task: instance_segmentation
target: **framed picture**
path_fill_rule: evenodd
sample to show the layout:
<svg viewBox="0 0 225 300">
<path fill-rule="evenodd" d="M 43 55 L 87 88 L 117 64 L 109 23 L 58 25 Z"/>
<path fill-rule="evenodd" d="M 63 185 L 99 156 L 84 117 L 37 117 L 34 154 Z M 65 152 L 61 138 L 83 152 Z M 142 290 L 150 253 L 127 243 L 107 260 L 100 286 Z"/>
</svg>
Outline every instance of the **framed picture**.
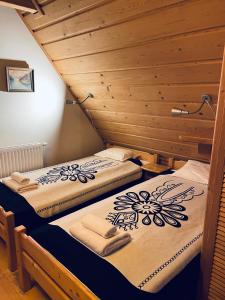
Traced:
<svg viewBox="0 0 225 300">
<path fill-rule="evenodd" d="M 25 68 L 6 67 L 6 71 L 7 81 L 8 92 L 34 92 L 34 82 L 33 69 Z"/>
</svg>

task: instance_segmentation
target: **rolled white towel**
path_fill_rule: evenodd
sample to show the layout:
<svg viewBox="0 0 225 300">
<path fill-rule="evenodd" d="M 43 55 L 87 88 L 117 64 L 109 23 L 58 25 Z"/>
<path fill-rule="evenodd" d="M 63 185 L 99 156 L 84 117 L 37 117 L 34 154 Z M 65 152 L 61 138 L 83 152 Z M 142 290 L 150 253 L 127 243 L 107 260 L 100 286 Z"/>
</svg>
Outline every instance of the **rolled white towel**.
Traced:
<svg viewBox="0 0 225 300">
<path fill-rule="evenodd" d="M 118 230 L 116 233 L 113 237 L 106 239 L 102 237 L 98 234 L 84 227 L 81 222 L 76 222 L 70 229 L 70 233 L 77 239 L 82 243 L 95 252 L 101 256 L 106 256 L 114 252 L 131 241 L 131 237 L 129 233 L 120 233 Z"/>
<path fill-rule="evenodd" d="M 100 235 L 105 238 L 109 238 L 113 236 L 115 233 L 117 229 L 116 226 L 111 225 L 111 224 L 102 218 L 91 214 L 89 214 L 87 215 L 81 219 L 81 222 L 84 227 Z"/>
<path fill-rule="evenodd" d="M 20 184 L 14 180 L 10 178 L 5 178 L 1 181 L 7 186 L 14 191 L 18 193 L 22 193 L 28 191 L 34 190 L 38 188 L 38 183 L 34 181 L 30 181 L 29 183 L 25 185 L 26 184 Z"/>
<path fill-rule="evenodd" d="M 15 181 L 20 184 L 25 184 L 23 185 L 27 184 L 25 185 L 29 184 L 30 180 L 28 177 L 24 175 L 19 172 L 15 172 L 11 174 L 11 178 Z"/>
</svg>

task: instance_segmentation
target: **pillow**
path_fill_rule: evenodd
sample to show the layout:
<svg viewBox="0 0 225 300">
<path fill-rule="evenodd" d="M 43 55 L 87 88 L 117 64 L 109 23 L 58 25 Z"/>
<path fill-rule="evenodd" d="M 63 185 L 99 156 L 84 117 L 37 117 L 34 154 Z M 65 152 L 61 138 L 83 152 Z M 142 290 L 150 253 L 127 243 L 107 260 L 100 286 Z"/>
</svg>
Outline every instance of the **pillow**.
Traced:
<svg viewBox="0 0 225 300">
<path fill-rule="evenodd" d="M 112 147 L 102 151 L 95 154 L 93 155 L 100 157 L 110 158 L 115 160 L 122 161 L 128 160 L 128 159 L 133 157 L 133 151 L 128 149 Z"/>
<path fill-rule="evenodd" d="M 208 184 L 209 176 L 210 165 L 206 163 L 198 162 L 200 161 L 189 160 L 183 167 L 176 171 L 170 176 L 174 176 L 190 180 L 204 184 Z"/>
</svg>

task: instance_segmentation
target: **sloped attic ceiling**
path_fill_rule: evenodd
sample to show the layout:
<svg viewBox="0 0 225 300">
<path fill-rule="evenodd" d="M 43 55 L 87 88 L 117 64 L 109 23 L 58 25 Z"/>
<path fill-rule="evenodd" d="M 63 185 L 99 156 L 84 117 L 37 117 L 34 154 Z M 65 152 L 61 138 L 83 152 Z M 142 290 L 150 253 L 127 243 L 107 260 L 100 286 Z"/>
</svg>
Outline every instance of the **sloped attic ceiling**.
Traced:
<svg viewBox="0 0 225 300">
<path fill-rule="evenodd" d="M 67 84 L 75 95 L 82 98 L 90 91 L 95 97 L 86 101 L 83 106 L 87 111 L 102 137 L 108 142 L 166 154 L 199 159 L 208 159 L 210 154 L 198 152 L 198 143 L 186 142 L 184 136 L 190 136 L 198 139 L 203 138 L 212 139 L 214 123 L 214 115 L 206 105 L 200 113 L 183 117 L 171 117 L 171 108 L 176 107 L 191 110 L 197 109 L 201 101 L 201 94 L 212 94 L 214 106 L 216 106 L 223 50 L 225 39 L 225 0 L 193 0 L 189 1 L 173 0 L 55 0 L 39 0 L 45 14 L 25 14 L 22 18 Z"/>
</svg>

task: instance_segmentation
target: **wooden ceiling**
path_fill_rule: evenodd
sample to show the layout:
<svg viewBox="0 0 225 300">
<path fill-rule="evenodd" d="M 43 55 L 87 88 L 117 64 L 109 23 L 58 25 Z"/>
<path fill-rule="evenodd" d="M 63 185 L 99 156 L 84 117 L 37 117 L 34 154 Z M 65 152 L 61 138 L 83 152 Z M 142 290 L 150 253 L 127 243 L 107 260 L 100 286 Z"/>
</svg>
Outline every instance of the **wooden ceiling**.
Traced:
<svg viewBox="0 0 225 300">
<path fill-rule="evenodd" d="M 38 12 L 37 11 L 37 7 L 35 5 L 35 0 L 27 1 L 29 0 L 6 0 L 2 1 L 0 0 L 0 6 L 3 6 L 11 8 L 20 10 L 25 11 L 32 13 Z"/>
<path fill-rule="evenodd" d="M 75 95 L 82 98 L 90 91 L 95 97 L 86 101 L 83 105 L 104 140 L 108 142 L 160 153 L 186 158 L 192 158 L 205 160 L 209 159 L 209 154 L 200 151 L 197 142 L 200 138 L 212 139 L 214 123 L 214 115 L 206 105 L 200 113 L 183 117 L 171 117 L 171 108 L 176 107 L 191 110 L 196 110 L 201 102 L 201 94 L 208 94 L 212 95 L 215 108 L 217 99 L 223 50 L 225 39 L 225 0 L 219 0 L 110 0 L 38 0 L 45 14 L 23 14 L 23 20 L 41 46 L 52 61 L 55 67 Z M 195 138 L 195 142 L 186 142 L 181 140 L 181 136 L 190 136 Z"/>
</svg>

